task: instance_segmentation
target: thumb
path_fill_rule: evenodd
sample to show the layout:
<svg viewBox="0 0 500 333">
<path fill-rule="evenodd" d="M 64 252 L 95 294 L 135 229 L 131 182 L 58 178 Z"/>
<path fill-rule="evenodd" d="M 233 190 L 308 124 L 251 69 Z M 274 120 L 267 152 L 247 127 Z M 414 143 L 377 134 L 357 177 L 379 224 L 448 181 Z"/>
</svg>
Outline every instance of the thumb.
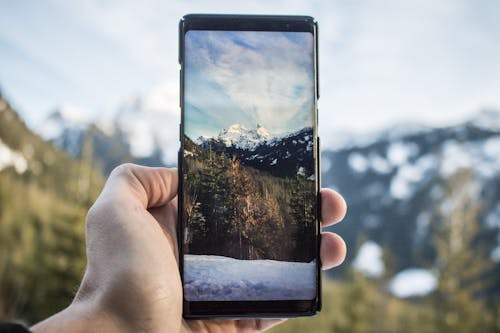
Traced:
<svg viewBox="0 0 500 333">
<path fill-rule="evenodd" d="M 112 171 L 101 194 L 99 199 L 104 200 L 124 200 L 123 204 L 138 204 L 145 209 L 163 205 L 169 202 L 177 195 L 178 183 L 178 178 L 177 169 L 173 168 L 154 168 L 141 166 L 129 163 L 118 166 Z"/>
</svg>

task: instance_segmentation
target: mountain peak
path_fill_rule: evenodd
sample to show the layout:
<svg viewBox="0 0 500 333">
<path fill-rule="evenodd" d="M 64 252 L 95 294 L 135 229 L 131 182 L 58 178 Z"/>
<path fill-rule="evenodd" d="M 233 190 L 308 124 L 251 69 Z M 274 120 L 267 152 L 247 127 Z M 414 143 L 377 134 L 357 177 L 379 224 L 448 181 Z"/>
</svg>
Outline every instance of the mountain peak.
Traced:
<svg viewBox="0 0 500 333">
<path fill-rule="evenodd" d="M 263 142 L 268 141 L 271 137 L 269 131 L 259 124 L 253 129 L 247 129 L 244 125 L 240 124 L 234 124 L 225 129 L 222 130 L 217 137 L 217 140 L 222 141 L 227 146 L 234 146 L 238 148 L 247 149 L 253 149 Z"/>
<path fill-rule="evenodd" d="M 83 108 L 70 104 L 64 104 L 59 107 L 53 110 L 49 115 L 47 119 L 52 120 L 63 121 L 70 124 L 86 124 L 90 123 L 90 119 L 89 112 Z"/>
<path fill-rule="evenodd" d="M 484 109 L 478 113 L 474 118 L 469 121 L 470 124 L 477 127 L 487 129 L 494 131 L 500 131 L 500 110 L 496 109 Z"/>
<path fill-rule="evenodd" d="M 71 104 L 64 104 L 53 110 L 44 121 L 38 126 L 37 131 L 45 140 L 55 140 L 60 138 L 65 132 L 70 131 L 75 133 L 83 131 L 91 122 L 91 118 L 89 112 L 82 108 Z"/>
<path fill-rule="evenodd" d="M 227 130 L 225 129 L 221 132 L 234 133 L 248 131 L 243 125 L 239 124 L 234 124 L 230 126 L 229 126 Z"/>
</svg>

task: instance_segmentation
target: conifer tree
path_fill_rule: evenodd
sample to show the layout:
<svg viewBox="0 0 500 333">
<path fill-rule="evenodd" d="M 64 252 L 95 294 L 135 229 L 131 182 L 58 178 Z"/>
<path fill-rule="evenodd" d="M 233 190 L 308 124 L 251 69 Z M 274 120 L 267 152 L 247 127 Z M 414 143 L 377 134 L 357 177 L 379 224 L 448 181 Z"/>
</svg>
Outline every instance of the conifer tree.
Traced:
<svg viewBox="0 0 500 333">
<path fill-rule="evenodd" d="M 338 320 L 333 323 L 332 332 L 345 333 L 364 333 L 373 332 L 372 327 L 374 326 L 375 314 L 374 308 L 376 295 L 375 295 L 373 286 L 367 278 L 362 274 L 351 269 L 346 276 L 349 283 L 345 285 L 342 295 L 342 303 L 339 316 L 341 316 Z"/>
<path fill-rule="evenodd" d="M 462 170 L 453 175 L 444 182 L 445 196 L 438 209 L 435 226 L 437 226 L 435 243 L 437 254 L 437 264 L 439 271 L 439 278 L 438 287 L 433 298 L 433 303 L 435 310 L 435 327 L 438 332 L 494 332 L 493 323 L 493 314 L 486 306 L 483 292 L 485 287 L 485 280 L 491 267 L 488 257 L 484 252 L 477 240 L 480 225 L 479 218 L 480 204 L 477 200 L 477 185 L 471 172 L 467 170 Z"/>
</svg>

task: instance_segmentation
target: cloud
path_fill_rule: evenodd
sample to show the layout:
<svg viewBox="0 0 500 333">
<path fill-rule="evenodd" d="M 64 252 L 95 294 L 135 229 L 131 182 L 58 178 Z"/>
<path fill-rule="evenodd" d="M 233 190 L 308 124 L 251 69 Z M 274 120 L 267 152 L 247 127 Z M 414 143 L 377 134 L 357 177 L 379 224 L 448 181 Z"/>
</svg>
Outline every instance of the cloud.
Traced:
<svg viewBox="0 0 500 333">
<path fill-rule="evenodd" d="M 441 125 L 465 117 L 487 105 L 500 105 L 500 95 L 492 93 L 500 89 L 500 65 L 496 60 L 500 55 L 500 44 L 493 40 L 500 40 L 500 24 L 487 12 L 498 12 L 498 3 L 484 1 L 474 5 L 466 1 L 386 1 L 382 7 L 377 1 L 365 1 L 354 11 L 348 11 L 340 25 L 341 33 L 320 39 L 320 65 L 322 96 L 320 103 L 320 122 L 326 135 L 340 129 L 358 132 L 363 132 L 388 126 L 394 123 L 415 121 L 432 125 Z M 335 124 L 329 123 L 336 114 Z M 333 116 L 325 115 L 325 108 Z"/>
<path fill-rule="evenodd" d="M 111 112 L 130 94 L 145 93 L 159 83 L 167 81 L 174 86 L 178 85 L 177 30 L 179 17 L 190 12 L 305 14 L 315 16 L 319 22 L 320 72 L 320 133 L 327 140 L 341 131 L 364 132 L 388 126 L 396 122 L 413 121 L 442 124 L 468 116 L 481 107 L 500 107 L 500 42 L 500 21 L 497 14 L 500 10 L 500 2 L 492 0 L 446 0 L 437 2 L 429 0 L 387 1 L 382 4 L 374 0 L 360 2 L 260 0 L 244 2 L 225 0 L 209 2 L 203 0 L 183 1 L 94 1 L 72 2 L 51 0 L 43 2 L 3 2 L 0 6 L 0 41 L 20 53 L 14 62 L 11 52 L 0 52 L 0 69 L 2 89 L 20 105 L 28 119 L 38 117 L 56 105 L 67 101 L 98 113 Z M 172 100 L 172 111 L 176 108 L 178 100 Z"/>
<path fill-rule="evenodd" d="M 213 114 L 218 121 L 208 122 L 218 130 L 237 122 L 249 127 L 254 127 L 258 122 L 273 132 L 291 131 L 312 125 L 314 84 L 313 79 L 312 33 L 248 32 L 211 32 L 189 31 L 186 37 L 186 98 L 189 104 L 205 112 L 205 116 Z M 191 115 L 188 108 L 186 115 Z"/>
</svg>

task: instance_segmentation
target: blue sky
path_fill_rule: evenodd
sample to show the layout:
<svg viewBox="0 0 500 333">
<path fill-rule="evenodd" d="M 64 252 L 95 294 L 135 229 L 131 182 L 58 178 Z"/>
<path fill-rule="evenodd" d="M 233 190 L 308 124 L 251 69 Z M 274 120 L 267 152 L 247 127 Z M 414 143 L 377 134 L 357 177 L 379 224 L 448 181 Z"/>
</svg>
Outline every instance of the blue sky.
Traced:
<svg viewBox="0 0 500 333">
<path fill-rule="evenodd" d="M 316 17 L 320 24 L 319 44 L 321 97 L 319 101 L 320 132 L 324 143 L 340 133 L 364 133 L 388 127 L 401 122 L 416 122 L 433 125 L 441 125 L 471 117 L 482 108 L 500 108 L 500 1 L 492 0 L 406 0 L 325 1 L 321 0 L 298 1 L 275 0 L 236 1 L 228 0 L 207 1 L 203 0 L 87 1 L 0 1 L 0 88 L 31 126 L 36 126 L 50 110 L 64 103 L 77 105 L 91 117 L 114 113 L 130 96 L 144 95 L 163 86 L 165 96 L 175 96 L 161 99 L 159 106 L 172 115 L 178 115 L 178 93 L 177 30 L 179 18 L 184 14 L 193 12 L 303 14 Z M 166 131 L 177 131 L 175 123 L 166 125 Z"/>
<path fill-rule="evenodd" d="M 213 136 L 233 124 L 241 124 L 250 129 L 259 124 L 275 134 L 295 131 L 313 125 L 314 96 L 313 59 L 313 34 L 305 32 L 247 32 L 225 31 L 199 31 L 191 30 L 186 35 L 185 102 L 186 134 L 194 139 L 202 135 Z"/>
</svg>

